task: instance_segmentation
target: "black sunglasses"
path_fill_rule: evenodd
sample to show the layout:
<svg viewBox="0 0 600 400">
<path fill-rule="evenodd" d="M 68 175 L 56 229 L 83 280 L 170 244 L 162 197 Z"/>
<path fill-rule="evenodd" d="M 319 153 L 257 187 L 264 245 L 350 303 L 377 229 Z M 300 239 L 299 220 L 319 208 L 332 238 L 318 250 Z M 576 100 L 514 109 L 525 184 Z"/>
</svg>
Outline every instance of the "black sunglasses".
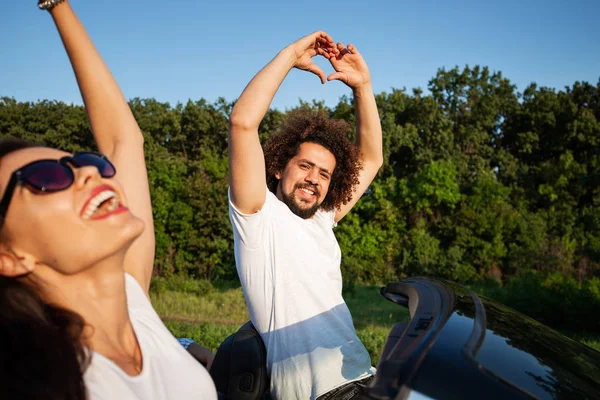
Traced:
<svg viewBox="0 0 600 400">
<path fill-rule="evenodd" d="M 73 184 L 75 177 L 72 168 L 68 165 L 70 164 L 78 168 L 88 166 L 92 166 L 96 167 L 103 178 L 111 178 L 116 174 L 116 170 L 106 156 L 97 152 L 81 152 L 71 156 L 65 156 L 58 160 L 46 159 L 35 161 L 24 166 L 13 172 L 9 181 L 2 199 L 0 203 L 0 217 L 4 218 L 12 198 L 17 183 L 21 182 L 39 191 L 47 193 L 55 192 L 67 189 Z"/>
</svg>

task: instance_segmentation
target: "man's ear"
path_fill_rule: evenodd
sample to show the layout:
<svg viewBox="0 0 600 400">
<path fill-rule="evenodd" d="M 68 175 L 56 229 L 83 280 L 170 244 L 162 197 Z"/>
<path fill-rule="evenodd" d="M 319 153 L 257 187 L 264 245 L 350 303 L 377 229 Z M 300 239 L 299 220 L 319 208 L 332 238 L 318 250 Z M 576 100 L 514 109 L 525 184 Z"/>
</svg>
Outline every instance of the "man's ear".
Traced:
<svg viewBox="0 0 600 400">
<path fill-rule="evenodd" d="M 275 172 L 274 177 L 275 175 L 276 179 L 281 180 L 281 175 L 280 171 L 276 171 L 278 172 Z"/>
<path fill-rule="evenodd" d="M 36 264 L 35 259 L 31 254 L 25 253 L 18 253 L 12 250 L 9 250 L 3 247 L 0 247 L 0 275 L 8 277 L 17 277 L 32 272 L 34 269 Z"/>
</svg>

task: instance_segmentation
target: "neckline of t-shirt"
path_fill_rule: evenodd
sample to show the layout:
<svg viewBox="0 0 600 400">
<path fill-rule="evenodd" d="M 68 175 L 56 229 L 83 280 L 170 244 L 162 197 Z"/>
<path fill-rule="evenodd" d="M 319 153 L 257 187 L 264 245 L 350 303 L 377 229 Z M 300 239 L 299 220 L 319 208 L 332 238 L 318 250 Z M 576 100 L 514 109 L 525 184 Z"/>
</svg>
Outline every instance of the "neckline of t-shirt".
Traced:
<svg viewBox="0 0 600 400">
<path fill-rule="evenodd" d="M 133 330 L 140 348 L 140 352 L 142 357 L 142 370 L 138 375 L 132 376 L 128 374 L 121 368 L 112 360 L 102 354 L 90 349 L 92 353 L 92 364 L 94 363 L 93 358 L 96 357 L 102 362 L 107 365 L 117 373 L 120 377 L 130 381 L 135 382 L 142 380 L 145 376 L 149 374 L 147 371 L 149 369 L 149 365 L 150 361 L 148 356 L 148 352 L 144 348 L 145 346 L 139 334 L 142 329 L 138 329 L 137 322 L 130 316 L 130 320 L 132 324 Z"/>
</svg>

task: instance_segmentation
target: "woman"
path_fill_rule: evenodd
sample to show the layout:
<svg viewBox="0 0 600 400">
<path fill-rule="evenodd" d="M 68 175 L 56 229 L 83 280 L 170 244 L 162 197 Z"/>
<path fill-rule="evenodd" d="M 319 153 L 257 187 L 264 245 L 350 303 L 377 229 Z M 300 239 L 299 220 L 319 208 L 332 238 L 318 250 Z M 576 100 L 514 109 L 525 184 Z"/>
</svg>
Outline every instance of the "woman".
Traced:
<svg viewBox="0 0 600 400">
<path fill-rule="evenodd" d="M 183 349 L 162 323 L 150 304 L 148 294 L 154 258 L 154 235 L 150 197 L 143 150 L 143 137 L 123 95 L 70 6 L 67 0 L 40 0 L 39 7 L 50 11 L 72 63 L 100 153 L 80 153 L 73 155 L 55 149 L 33 146 L 20 141 L 5 141 L 0 146 L 0 331 L 2 362 L 3 384 L 0 388 L 0 398 L 173 399 L 201 398 L 216 399 L 216 391 L 207 371 Z"/>
</svg>

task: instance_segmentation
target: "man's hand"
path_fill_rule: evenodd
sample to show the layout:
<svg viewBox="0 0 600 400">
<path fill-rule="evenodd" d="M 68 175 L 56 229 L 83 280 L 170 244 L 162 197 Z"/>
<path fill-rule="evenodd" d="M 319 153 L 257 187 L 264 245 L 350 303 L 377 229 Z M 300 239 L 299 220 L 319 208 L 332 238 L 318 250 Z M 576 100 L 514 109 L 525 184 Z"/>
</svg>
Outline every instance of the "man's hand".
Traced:
<svg viewBox="0 0 600 400">
<path fill-rule="evenodd" d="M 338 50 L 330 36 L 326 33 L 322 31 L 317 31 L 298 40 L 289 46 L 288 46 L 293 52 L 295 58 L 294 67 L 303 70 L 311 72 L 319 77 L 322 83 L 325 83 L 326 76 L 321 68 L 314 64 L 313 59 L 316 55 L 321 55 L 328 59 L 338 53 Z"/>
<path fill-rule="evenodd" d="M 353 44 L 349 44 L 347 48 L 339 41 L 336 48 L 337 52 L 330 52 L 327 54 L 328 58 L 336 72 L 330 74 L 327 78 L 328 81 L 335 80 L 341 81 L 354 90 L 370 83 L 370 73 L 367 65 L 362 56 L 354 46 Z"/>
</svg>

